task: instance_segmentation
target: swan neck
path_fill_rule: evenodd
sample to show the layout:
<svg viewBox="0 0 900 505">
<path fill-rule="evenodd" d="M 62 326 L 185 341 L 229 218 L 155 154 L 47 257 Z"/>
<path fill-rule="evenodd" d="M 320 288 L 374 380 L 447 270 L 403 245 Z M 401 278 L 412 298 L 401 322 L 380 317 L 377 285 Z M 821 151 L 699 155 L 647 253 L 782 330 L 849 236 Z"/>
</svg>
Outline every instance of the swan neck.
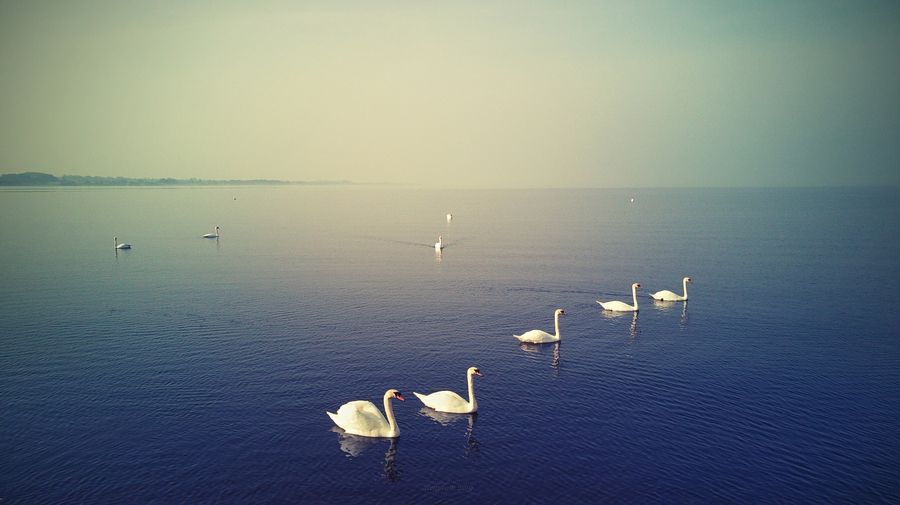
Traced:
<svg viewBox="0 0 900 505">
<path fill-rule="evenodd" d="M 683 285 L 684 297 L 683 295 L 684 300 L 687 300 L 688 296 L 688 282 L 686 278 L 684 281 L 683 279 Z"/>
<path fill-rule="evenodd" d="M 636 292 L 637 287 L 633 285 L 632 288 L 633 295 L 634 307 L 635 311 L 639 310 L 638 309 L 638 298 Z"/>
<path fill-rule="evenodd" d="M 558 340 L 560 338 L 559 319 L 559 312 L 555 312 L 555 335 Z"/>
<path fill-rule="evenodd" d="M 470 408 L 473 412 L 477 407 L 477 405 L 474 394 L 474 373 L 467 373 L 469 401 Z"/>
<path fill-rule="evenodd" d="M 400 432 L 395 419 L 392 407 L 391 398 L 390 394 L 385 394 L 383 401 L 384 401 L 384 408 L 385 412 L 390 428 L 390 432 L 389 437 L 394 437 L 399 436 Z"/>
</svg>

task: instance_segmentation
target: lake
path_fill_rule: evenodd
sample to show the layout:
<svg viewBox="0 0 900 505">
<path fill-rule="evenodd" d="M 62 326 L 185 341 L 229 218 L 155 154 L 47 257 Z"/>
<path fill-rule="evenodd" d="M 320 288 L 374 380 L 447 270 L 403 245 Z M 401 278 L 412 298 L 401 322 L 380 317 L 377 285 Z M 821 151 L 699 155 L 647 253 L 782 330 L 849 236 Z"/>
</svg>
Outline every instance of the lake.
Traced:
<svg viewBox="0 0 900 505">
<path fill-rule="evenodd" d="M 458 503 L 471 500 L 488 503 L 899 503 L 900 493 L 900 188 L 432 190 L 384 186 L 274 186 L 270 187 L 22 188 L 0 190 L 0 501 L 4 503 Z M 391 403 L 402 433 L 398 439 L 368 439 L 341 433 L 326 414 L 353 400 L 380 401 L 390 387 L 401 391 L 405 400 Z M 424 407 L 414 394 L 449 389 L 465 395 L 465 370 L 473 365 L 484 374 L 475 378 L 478 414 L 441 414 Z M 553 312 L 562 307 L 559 344 L 524 345 L 512 336 L 536 328 L 553 333 Z M 631 283 L 640 283 L 638 313 L 605 312 L 596 301 L 631 300 Z M 649 294 L 664 289 L 681 293 L 682 277 L 691 277 L 689 302 L 655 302 Z M 113 237 L 133 248 L 115 251 Z M 219 226 L 219 239 L 200 238 Z"/>
</svg>

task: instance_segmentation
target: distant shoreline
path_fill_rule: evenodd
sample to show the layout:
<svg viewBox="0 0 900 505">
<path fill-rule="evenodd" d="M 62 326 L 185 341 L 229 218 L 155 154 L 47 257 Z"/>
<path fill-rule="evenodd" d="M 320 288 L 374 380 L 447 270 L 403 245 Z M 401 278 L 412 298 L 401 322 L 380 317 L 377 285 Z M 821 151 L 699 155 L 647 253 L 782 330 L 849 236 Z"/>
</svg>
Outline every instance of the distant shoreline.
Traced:
<svg viewBox="0 0 900 505">
<path fill-rule="evenodd" d="M 344 180 L 336 181 L 287 181 L 260 179 L 248 180 L 222 180 L 184 179 L 162 178 L 158 179 L 144 178 L 108 177 L 65 175 L 58 177 L 51 174 L 36 172 L 26 172 L 18 174 L 6 174 L 0 175 L 0 186 L 6 187 L 25 186 L 97 187 L 102 186 L 215 186 L 238 185 L 352 185 L 351 181 Z"/>
</svg>

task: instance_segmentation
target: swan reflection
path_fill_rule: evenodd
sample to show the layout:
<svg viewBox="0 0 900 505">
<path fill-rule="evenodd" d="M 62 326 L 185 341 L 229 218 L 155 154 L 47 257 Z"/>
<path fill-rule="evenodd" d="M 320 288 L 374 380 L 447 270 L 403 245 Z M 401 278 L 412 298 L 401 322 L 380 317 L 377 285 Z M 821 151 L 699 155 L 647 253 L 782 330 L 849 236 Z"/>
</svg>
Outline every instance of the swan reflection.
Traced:
<svg viewBox="0 0 900 505">
<path fill-rule="evenodd" d="M 538 359 L 538 357 L 552 349 L 553 355 L 551 366 L 557 374 L 560 370 L 561 362 L 561 342 L 556 342 L 552 344 L 540 343 L 536 344 L 527 342 L 520 342 L 517 347 L 530 354 L 533 359 Z"/>
<path fill-rule="evenodd" d="M 393 484 L 397 482 L 401 479 L 402 470 L 398 464 L 396 458 L 399 442 L 399 438 L 388 438 L 366 437 L 346 433 L 341 427 L 333 426 L 330 431 L 337 433 L 341 450 L 352 457 L 357 457 L 370 450 L 384 441 L 389 440 L 390 444 L 385 456 L 382 477 L 382 481 L 386 484 Z"/>
<path fill-rule="evenodd" d="M 443 426 L 449 426 L 463 420 L 467 420 L 468 427 L 464 435 L 465 440 L 464 451 L 467 457 L 471 459 L 475 459 L 479 456 L 480 450 L 480 443 L 476 438 L 474 429 L 478 414 L 477 412 L 469 414 L 462 414 L 439 412 L 427 407 L 423 407 L 418 414 L 429 418 Z"/>
<path fill-rule="evenodd" d="M 682 330 L 684 329 L 689 321 L 688 310 L 687 312 L 688 303 L 686 300 L 684 303 L 683 301 L 683 306 L 680 325 L 679 325 Z"/>
<path fill-rule="evenodd" d="M 337 433 L 341 450 L 351 456 L 356 457 L 366 452 L 375 446 L 380 444 L 385 439 L 377 437 L 368 437 L 350 434 L 346 433 L 345 430 L 337 426 L 333 426 L 330 431 Z"/>
<path fill-rule="evenodd" d="M 399 444 L 399 438 L 390 439 L 390 445 L 388 450 L 385 454 L 384 464 L 382 478 L 382 482 L 386 484 L 393 484 L 399 481 L 402 476 L 402 470 L 398 465 L 396 461 L 397 448 Z"/>
<path fill-rule="evenodd" d="M 638 312 L 634 312 L 632 322 L 629 329 L 631 339 L 635 339 L 640 335 L 640 331 L 637 326 L 638 316 Z"/>
</svg>

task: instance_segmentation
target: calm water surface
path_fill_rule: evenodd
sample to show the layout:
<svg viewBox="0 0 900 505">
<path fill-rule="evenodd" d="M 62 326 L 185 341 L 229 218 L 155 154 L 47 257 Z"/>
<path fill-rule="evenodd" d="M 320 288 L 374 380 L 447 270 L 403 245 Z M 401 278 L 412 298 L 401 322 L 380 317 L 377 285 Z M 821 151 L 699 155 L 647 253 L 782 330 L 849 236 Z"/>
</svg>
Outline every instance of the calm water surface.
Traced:
<svg viewBox="0 0 900 505">
<path fill-rule="evenodd" d="M 607 503 L 900 503 L 900 189 L 872 189 L 443 191 L 350 187 L 19 189 L 0 191 L 0 500 L 4 503 L 458 503 L 467 499 L 490 503 L 594 502 Z M 388 388 L 400 389 L 407 401 L 393 404 L 403 435 L 397 440 L 352 438 L 336 431 L 326 413 L 351 400 L 379 401 Z M 477 415 L 441 415 L 424 408 L 412 393 L 449 389 L 465 394 L 465 369 L 479 366 Z M 554 309 L 563 308 L 561 344 L 522 346 L 511 336 L 532 329 L 552 330 Z M 641 283 L 639 314 L 606 314 L 595 301 L 628 300 L 633 282 Z M 685 275 L 694 279 L 689 303 L 655 303 L 648 294 L 665 288 L 678 292 Z M 114 252 L 113 237 L 132 244 L 132 250 Z M 438 256 L 432 247 L 440 235 L 447 248 Z M 202 239 L 219 225 L 220 239 Z"/>
</svg>

